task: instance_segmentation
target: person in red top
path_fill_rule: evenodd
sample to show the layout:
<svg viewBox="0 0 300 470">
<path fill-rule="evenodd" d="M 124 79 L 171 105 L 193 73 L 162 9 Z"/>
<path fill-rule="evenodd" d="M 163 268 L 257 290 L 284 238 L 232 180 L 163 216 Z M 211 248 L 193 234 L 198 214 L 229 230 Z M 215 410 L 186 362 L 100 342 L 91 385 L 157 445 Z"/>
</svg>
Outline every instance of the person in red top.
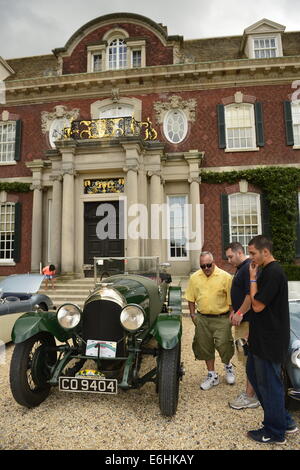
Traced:
<svg viewBox="0 0 300 470">
<path fill-rule="evenodd" d="M 48 289 L 48 281 L 51 280 L 52 288 L 53 290 L 55 287 L 55 276 L 56 272 L 55 267 L 53 264 L 50 264 L 42 269 L 42 274 L 44 274 L 45 278 L 46 285 L 45 289 Z"/>
</svg>

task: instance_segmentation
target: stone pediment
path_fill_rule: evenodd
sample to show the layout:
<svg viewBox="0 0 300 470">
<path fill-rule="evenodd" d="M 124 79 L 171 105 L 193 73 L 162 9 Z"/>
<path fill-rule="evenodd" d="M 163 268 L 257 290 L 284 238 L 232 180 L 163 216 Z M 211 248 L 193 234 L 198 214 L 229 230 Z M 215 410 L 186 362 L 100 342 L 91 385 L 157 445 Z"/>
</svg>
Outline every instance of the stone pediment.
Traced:
<svg viewBox="0 0 300 470">
<path fill-rule="evenodd" d="M 3 81 L 11 75 L 14 74 L 14 71 L 2 57 L 0 57 L 0 80 L 4 80 Z"/>
<path fill-rule="evenodd" d="M 284 32 L 286 27 L 285 26 L 264 18 L 264 19 L 261 20 L 255 23 L 244 30 L 244 34 L 248 35 L 251 34 L 275 33 L 280 33 Z"/>
</svg>

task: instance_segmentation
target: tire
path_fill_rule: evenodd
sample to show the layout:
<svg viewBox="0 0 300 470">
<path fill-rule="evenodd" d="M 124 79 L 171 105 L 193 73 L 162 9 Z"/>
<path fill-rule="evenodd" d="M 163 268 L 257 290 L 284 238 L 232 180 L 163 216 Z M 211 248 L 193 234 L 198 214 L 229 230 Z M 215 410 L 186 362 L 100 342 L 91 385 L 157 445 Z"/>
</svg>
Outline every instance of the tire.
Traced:
<svg viewBox="0 0 300 470">
<path fill-rule="evenodd" d="M 180 341 L 174 348 L 169 350 L 161 348 L 159 353 L 158 364 L 158 383 L 159 405 L 162 415 L 167 416 L 171 416 L 175 415 L 177 408 L 179 393 L 180 369 Z"/>
<path fill-rule="evenodd" d="M 48 381 L 50 378 L 50 367 L 56 363 L 57 357 L 56 351 L 49 351 L 48 348 L 56 346 L 55 340 L 53 336 L 46 332 L 41 332 L 21 343 L 16 344 L 11 360 L 10 371 L 10 384 L 13 397 L 20 405 L 30 408 L 38 406 L 41 403 L 48 397 L 51 387 Z"/>
</svg>

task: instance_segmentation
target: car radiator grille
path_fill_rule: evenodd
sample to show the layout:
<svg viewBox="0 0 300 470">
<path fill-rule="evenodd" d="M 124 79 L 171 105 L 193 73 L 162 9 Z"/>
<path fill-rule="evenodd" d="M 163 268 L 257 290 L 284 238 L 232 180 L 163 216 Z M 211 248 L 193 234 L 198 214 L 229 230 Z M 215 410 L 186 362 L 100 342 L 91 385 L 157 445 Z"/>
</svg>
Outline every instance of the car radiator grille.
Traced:
<svg viewBox="0 0 300 470">
<path fill-rule="evenodd" d="M 86 304 L 83 311 L 83 340 L 92 340 L 113 341 L 117 342 L 117 356 L 124 356 L 125 343 L 124 338 L 124 330 L 120 323 L 120 319 L 121 307 L 113 301 L 105 300 L 95 300 Z"/>
</svg>

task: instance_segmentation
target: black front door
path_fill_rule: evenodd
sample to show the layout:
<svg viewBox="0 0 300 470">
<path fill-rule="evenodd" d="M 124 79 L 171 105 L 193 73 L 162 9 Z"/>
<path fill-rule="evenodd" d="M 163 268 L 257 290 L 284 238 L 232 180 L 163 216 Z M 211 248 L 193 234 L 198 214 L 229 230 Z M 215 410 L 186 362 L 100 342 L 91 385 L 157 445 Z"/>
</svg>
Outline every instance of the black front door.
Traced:
<svg viewBox="0 0 300 470">
<path fill-rule="evenodd" d="M 109 201 L 105 202 L 89 202 L 84 204 L 84 264 L 94 264 L 94 257 L 124 257 L 124 239 L 122 235 L 123 227 L 123 203 L 118 201 Z"/>
</svg>

